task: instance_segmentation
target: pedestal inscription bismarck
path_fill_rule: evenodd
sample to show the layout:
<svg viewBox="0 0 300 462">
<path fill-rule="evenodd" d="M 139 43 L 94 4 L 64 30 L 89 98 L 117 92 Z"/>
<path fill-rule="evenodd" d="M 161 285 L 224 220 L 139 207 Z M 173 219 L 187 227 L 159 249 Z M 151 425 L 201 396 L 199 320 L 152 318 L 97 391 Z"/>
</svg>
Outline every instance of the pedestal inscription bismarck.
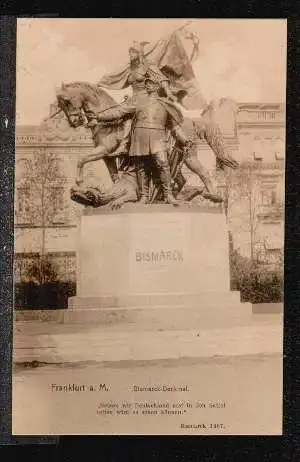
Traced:
<svg viewBox="0 0 300 462">
<path fill-rule="evenodd" d="M 240 304 L 239 293 L 230 291 L 229 257 L 229 247 L 226 220 L 222 207 L 208 207 L 182 205 L 176 208 L 171 205 L 135 205 L 127 204 L 120 211 L 86 208 L 81 218 L 79 229 L 77 259 L 78 263 L 77 296 L 69 299 L 69 308 L 65 315 L 65 319 L 81 322 L 93 319 L 97 322 L 114 322 L 119 326 L 128 322 L 134 322 L 134 312 L 152 310 L 151 316 L 156 317 L 157 325 L 164 316 L 172 317 L 172 309 L 182 310 L 182 317 L 188 317 L 191 325 L 198 327 L 199 319 L 209 316 L 217 317 L 221 316 L 232 317 L 245 314 L 248 306 Z M 110 310 L 116 314 L 114 318 L 109 317 Z M 192 320 L 196 311 L 198 315 Z"/>
<path fill-rule="evenodd" d="M 109 212 L 88 210 L 81 218 L 78 254 L 79 269 L 78 274 L 78 297 L 103 297 L 107 296 L 122 297 L 138 294 L 142 295 L 196 293 L 210 290 L 229 291 L 229 281 L 228 240 L 225 219 L 221 209 L 202 210 L 198 207 L 176 208 L 166 205 L 137 206 L 128 205 L 120 212 Z"/>
</svg>

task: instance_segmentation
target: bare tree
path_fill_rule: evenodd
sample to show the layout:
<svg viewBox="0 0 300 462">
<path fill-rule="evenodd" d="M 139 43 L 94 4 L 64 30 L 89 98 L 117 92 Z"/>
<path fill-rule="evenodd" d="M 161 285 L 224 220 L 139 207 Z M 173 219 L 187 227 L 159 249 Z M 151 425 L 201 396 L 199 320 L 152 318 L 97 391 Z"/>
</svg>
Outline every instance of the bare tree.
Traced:
<svg viewBox="0 0 300 462">
<path fill-rule="evenodd" d="M 28 270 L 32 278 L 42 283 L 50 279 L 55 277 L 55 271 L 47 260 L 46 255 L 46 233 L 47 227 L 53 224 L 64 208 L 64 188 L 65 178 L 59 164 L 59 159 L 57 155 L 48 151 L 45 147 L 42 149 L 34 152 L 32 158 L 29 162 L 29 166 L 26 176 L 23 181 L 23 187 L 27 192 L 27 204 L 25 211 L 29 222 L 40 227 L 41 227 L 41 242 L 40 247 L 39 260 L 37 264 L 32 264 Z"/>
<path fill-rule="evenodd" d="M 245 164 L 235 171 L 228 169 L 226 177 L 226 185 L 224 193 L 225 197 L 225 208 L 228 218 L 229 224 L 235 222 L 235 226 L 233 226 L 237 232 L 249 232 L 250 250 L 250 257 L 252 262 L 256 261 L 255 247 L 258 242 L 257 232 L 258 222 L 258 216 L 260 204 L 260 184 L 257 173 L 254 169 L 253 164 Z M 233 236 L 234 234 L 234 230 L 232 230 Z"/>
</svg>

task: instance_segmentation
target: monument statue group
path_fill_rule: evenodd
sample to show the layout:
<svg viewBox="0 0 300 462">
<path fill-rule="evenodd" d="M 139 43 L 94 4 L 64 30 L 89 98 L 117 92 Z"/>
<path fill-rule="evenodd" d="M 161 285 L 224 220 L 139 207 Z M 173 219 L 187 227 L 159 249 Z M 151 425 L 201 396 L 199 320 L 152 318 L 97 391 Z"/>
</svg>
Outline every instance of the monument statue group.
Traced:
<svg viewBox="0 0 300 462">
<path fill-rule="evenodd" d="M 43 242 L 43 255 L 57 247 L 54 237 L 63 237 L 61 248 L 76 250 L 76 294 L 70 296 L 69 285 L 59 284 L 28 284 L 29 294 L 34 289 L 38 302 L 44 300 L 44 285 L 54 296 L 58 285 L 66 287 L 69 308 L 45 310 L 19 310 L 17 319 L 26 321 L 16 325 L 14 383 L 14 433 L 32 435 L 46 434 L 157 435 L 201 434 L 206 435 L 234 435 L 281 434 L 281 403 L 274 395 L 280 396 L 282 373 L 276 358 L 282 355 L 282 325 L 272 316 L 262 316 L 250 302 L 242 303 L 239 290 L 233 290 L 227 212 L 228 201 L 223 189 L 224 183 L 239 174 L 239 165 L 226 145 L 225 135 L 233 134 L 235 103 L 227 97 L 205 103 L 192 64 L 199 54 L 197 35 L 181 27 L 155 43 L 135 42 L 125 48 L 126 63 L 117 71 L 105 74 L 97 83 L 78 81 L 60 84 L 50 119 L 60 113 L 59 127 L 50 125 L 49 139 L 55 139 L 58 130 L 65 131 L 68 140 L 70 129 L 91 140 L 90 151 L 81 154 L 75 165 L 70 191 L 70 203 L 76 203 L 76 225 L 66 231 L 67 242 L 59 229 L 50 230 Z M 124 40 L 131 21 L 123 28 L 123 21 L 108 22 L 104 29 L 102 20 L 93 22 L 95 28 L 102 28 L 100 36 L 114 37 L 115 26 L 120 40 Z M 68 21 L 66 43 L 82 37 L 92 21 L 76 21 L 72 30 Z M 99 161 L 108 177 L 107 182 L 85 165 Z M 38 235 L 21 229 L 17 233 L 25 239 L 26 249 L 31 235 L 34 239 L 30 246 L 38 246 Z M 35 43 L 38 32 L 32 27 L 33 38 L 25 42 L 25 54 L 31 59 L 28 46 Z M 252 410 L 260 408 L 266 401 L 268 423 Z M 46 31 L 50 38 L 52 29 L 41 25 L 41 45 Z M 128 92 L 123 100 L 111 97 L 118 91 Z M 155 27 L 156 21 L 147 26 L 138 24 L 140 30 Z M 54 36 L 63 37 L 61 23 Z M 112 53 L 108 40 L 104 52 Z M 237 39 L 243 41 L 239 24 Z M 232 22 L 227 23 L 228 31 L 232 33 Z M 49 47 L 48 39 L 41 67 Z M 164 21 L 162 27 L 169 27 L 170 21 Z M 48 74 L 48 65 L 44 70 L 44 79 Z M 65 252 L 58 251 L 60 260 Z"/>
<path fill-rule="evenodd" d="M 183 48 L 179 36 L 182 31 L 175 31 L 170 37 L 146 52 L 144 42 L 140 43 L 134 42 L 129 50 L 129 65 L 117 73 L 104 76 L 96 86 L 85 82 L 74 82 L 62 85 L 57 94 L 58 108 L 64 112 L 71 127 L 76 128 L 83 125 L 90 129 L 95 147 L 92 152 L 78 161 L 76 184 L 71 190 L 71 199 L 86 206 L 98 207 L 107 206 L 112 209 L 120 208 L 125 202 L 138 202 L 142 204 L 164 203 L 176 206 L 183 201 L 190 201 L 195 197 L 200 195 L 204 198 L 215 203 L 221 203 L 222 199 L 208 173 L 197 156 L 195 140 L 198 136 L 207 143 L 215 154 L 217 167 L 221 169 L 226 167 L 237 169 L 238 165 L 226 148 L 221 130 L 213 118 L 214 108 L 212 103 L 192 111 L 186 108 L 185 101 L 197 84 L 190 85 L 191 62 Z M 92 186 L 83 183 L 83 168 L 86 163 L 102 159 L 107 166 L 112 182 L 108 188 Z M 128 87 L 132 88 L 132 95 L 119 104 L 107 93 L 108 89 L 123 89 Z M 202 186 L 189 186 L 182 172 L 183 165 L 200 178 Z M 183 123 L 195 135 L 189 138 L 183 129 Z M 196 54 L 194 49 L 191 58 Z"/>
<path fill-rule="evenodd" d="M 218 109 L 228 101 L 222 98 L 217 105 L 204 103 L 191 63 L 197 56 L 197 41 L 194 33 L 185 33 L 184 28 L 175 31 L 155 44 L 134 42 L 129 49 L 127 64 L 117 72 L 103 76 L 97 84 L 77 81 L 62 85 L 57 91 L 58 111 L 63 111 L 71 128 L 85 126 L 90 131 L 94 144 L 92 151 L 80 158 L 77 164 L 76 183 L 71 189 L 71 199 L 85 206 L 78 227 L 77 266 L 77 296 L 69 298 L 69 308 L 83 309 L 85 317 L 90 304 L 101 309 L 111 303 L 135 305 L 146 301 L 151 294 L 150 306 L 157 303 L 170 304 L 172 296 L 180 290 L 186 304 L 192 294 L 196 294 L 197 303 L 207 304 L 211 297 L 223 306 L 226 299 L 231 304 L 229 268 L 229 248 L 225 214 L 220 206 L 210 208 L 209 203 L 222 204 L 223 198 L 211 176 L 199 158 L 197 150 L 197 139 L 207 144 L 216 156 L 216 169 L 237 168 L 238 164 L 226 147 L 222 132 L 215 116 Z M 108 185 L 89 185 L 84 181 L 83 168 L 88 163 L 100 160 L 106 164 L 111 180 Z M 123 90 L 128 88 L 132 90 L 118 105 L 108 90 Z M 189 184 L 185 176 L 188 169 L 199 178 L 198 185 Z M 190 57 L 182 43 L 185 38 L 192 39 L 193 50 Z M 194 198 L 201 196 L 206 206 L 192 206 Z M 171 259 L 171 255 L 181 255 L 180 259 Z M 120 209 L 123 213 L 111 213 Z M 110 303 L 106 297 L 114 297 Z M 130 202 L 132 206 L 122 207 Z"/>
</svg>

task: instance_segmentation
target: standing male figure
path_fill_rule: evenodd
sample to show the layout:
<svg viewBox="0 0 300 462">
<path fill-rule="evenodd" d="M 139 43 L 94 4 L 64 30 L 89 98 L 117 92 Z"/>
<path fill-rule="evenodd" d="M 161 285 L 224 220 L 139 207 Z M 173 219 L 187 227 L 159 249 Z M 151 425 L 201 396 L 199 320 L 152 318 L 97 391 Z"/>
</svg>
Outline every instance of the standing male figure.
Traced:
<svg viewBox="0 0 300 462">
<path fill-rule="evenodd" d="M 171 176 L 168 158 L 168 129 L 179 143 L 184 146 L 189 142 L 182 130 L 181 126 L 183 119 L 182 115 L 178 108 L 168 99 L 159 96 L 159 88 L 156 82 L 149 77 L 145 81 L 145 85 L 147 97 L 135 104 L 131 103 L 121 105 L 118 109 L 109 109 L 102 113 L 98 114 L 97 119 L 101 122 L 111 121 L 132 115 L 134 115 L 129 156 L 134 156 L 136 165 L 140 191 L 140 202 L 148 204 L 149 198 L 150 174 L 151 176 L 149 157 L 153 160 L 158 172 L 160 181 L 162 187 L 164 202 L 174 205 L 178 204 L 177 200 L 173 197 L 171 186 Z"/>
</svg>

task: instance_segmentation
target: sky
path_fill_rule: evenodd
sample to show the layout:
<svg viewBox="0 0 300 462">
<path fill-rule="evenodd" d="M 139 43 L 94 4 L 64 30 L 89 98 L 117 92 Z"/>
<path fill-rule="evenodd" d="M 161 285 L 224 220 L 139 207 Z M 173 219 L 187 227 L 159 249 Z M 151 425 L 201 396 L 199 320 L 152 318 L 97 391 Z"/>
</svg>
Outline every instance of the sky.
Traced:
<svg viewBox="0 0 300 462">
<path fill-rule="evenodd" d="M 48 115 L 50 105 L 55 99 L 55 90 L 61 83 L 79 80 L 95 83 L 105 74 L 112 72 L 128 62 L 128 48 L 134 40 L 141 41 L 155 42 L 184 24 L 187 20 L 163 19 L 38 19 L 27 18 L 18 20 L 17 37 L 17 124 L 27 125 L 38 124 Z M 286 84 L 286 20 L 270 19 L 208 19 L 196 20 L 192 19 L 188 29 L 196 33 L 200 39 L 199 58 L 193 63 L 194 71 L 202 92 L 207 101 L 217 98 L 226 97 L 232 98 L 238 102 L 285 102 Z M 125 94 L 122 90 L 112 93 L 117 100 L 121 100 Z"/>
</svg>

